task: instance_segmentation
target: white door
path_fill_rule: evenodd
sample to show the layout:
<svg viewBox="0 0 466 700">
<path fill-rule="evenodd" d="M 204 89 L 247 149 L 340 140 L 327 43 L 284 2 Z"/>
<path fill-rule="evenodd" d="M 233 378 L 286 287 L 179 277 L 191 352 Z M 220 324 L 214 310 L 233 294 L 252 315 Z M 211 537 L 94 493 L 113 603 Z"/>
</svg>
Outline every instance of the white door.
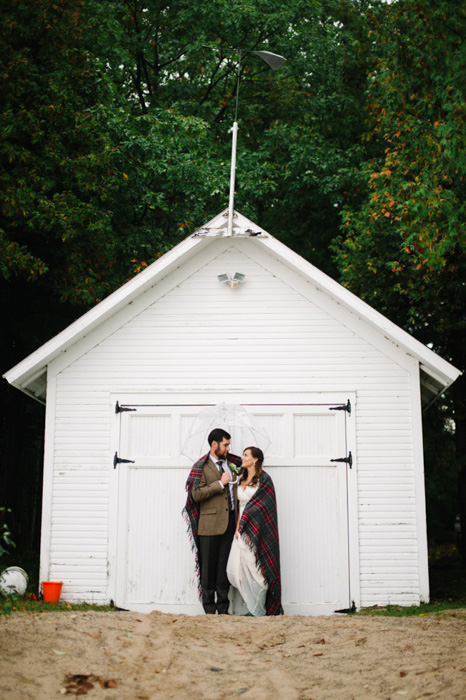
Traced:
<svg viewBox="0 0 466 700">
<path fill-rule="evenodd" d="M 286 614 L 328 614 L 351 606 L 349 565 L 348 496 L 348 463 L 331 461 L 348 457 L 346 424 L 349 414 L 344 410 L 332 410 L 336 404 L 256 404 L 245 404 L 251 414 L 258 416 L 272 440 L 266 453 L 265 468 L 274 480 L 278 506 L 283 605 Z M 180 455 L 181 447 L 198 412 L 203 405 L 136 405 L 136 410 L 120 413 L 119 458 L 134 460 L 117 464 L 118 480 L 117 512 L 118 516 L 116 564 L 116 604 L 121 607 L 140 611 L 159 610 L 169 612 L 201 613 L 194 570 L 194 560 L 181 511 L 186 499 L 184 486 L 189 470 L 189 461 Z M 232 440 L 232 451 L 238 453 L 248 445 L 236 445 Z M 240 612 L 241 608 L 235 599 L 234 610 Z"/>
</svg>

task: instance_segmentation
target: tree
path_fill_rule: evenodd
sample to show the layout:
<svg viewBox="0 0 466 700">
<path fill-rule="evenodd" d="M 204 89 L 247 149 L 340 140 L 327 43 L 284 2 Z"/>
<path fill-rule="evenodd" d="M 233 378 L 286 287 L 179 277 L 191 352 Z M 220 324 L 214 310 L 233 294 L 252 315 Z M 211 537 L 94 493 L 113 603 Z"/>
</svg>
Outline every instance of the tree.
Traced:
<svg viewBox="0 0 466 700">
<path fill-rule="evenodd" d="M 0 271 L 5 279 L 15 275 L 32 282 L 39 280 L 63 299 L 86 305 L 100 299 L 184 236 L 191 220 L 198 221 L 202 202 L 207 203 L 219 177 L 211 151 L 207 126 L 199 118 L 181 115 L 175 108 L 157 108 L 149 114 L 134 114 L 122 102 L 115 84 L 102 68 L 106 56 L 97 56 L 91 40 L 98 28 L 115 26 L 111 16 L 105 24 L 101 7 L 92 0 L 73 0 L 70 4 L 53 0 L 28 0 L 7 4 L 0 33 L 0 47 L 4 68 L 1 75 L 4 106 L 2 114 L 0 149 L 0 183 L 2 195 L 0 214 L 0 239 L 3 254 Z"/>
<path fill-rule="evenodd" d="M 371 34 L 377 59 L 368 94 L 366 138 L 369 151 L 373 154 L 363 167 L 365 195 L 361 206 L 347 206 L 343 213 L 342 235 L 334 248 L 344 284 L 462 369 L 466 369 L 465 271 L 466 229 L 464 192 L 466 180 L 466 106 L 464 80 L 466 65 L 466 11 L 462 3 L 408 0 L 383 7 L 375 14 Z M 453 386 L 456 457 L 462 476 L 466 480 L 466 426 L 465 376 Z M 466 522 L 466 488 L 464 484 L 462 504 L 463 522 Z"/>
<path fill-rule="evenodd" d="M 364 103 L 367 66 L 367 12 L 379 0 L 245 1 L 214 0 L 204 5 L 181 0 L 109 0 L 1 0 L 0 42 L 2 113 L 0 124 L 0 315 L 7 332 L 0 347 L 0 361 L 6 370 L 227 205 L 230 156 L 230 127 L 233 121 L 238 54 L 230 49 L 269 49 L 287 56 L 287 66 L 274 73 L 253 54 L 242 62 L 236 207 L 333 275 L 337 274 L 328 254 L 328 244 L 338 229 L 339 211 L 350 195 L 363 148 L 353 145 L 362 130 L 358 115 Z M 7 386 L 1 394 L 0 447 L 9 467 L 1 476 L 0 499 L 19 513 L 34 514 L 17 525 L 14 536 L 19 545 L 36 543 L 38 530 L 43 409 Z M 32 428 L 24 435 L 25 422 Z"/>
<path fill-rule="evenodd" d="M 163 105 L 170 105 L 184 115 L 199 117 L 209 126 L 214 156 L 227 176 L 230 151 L 229 130 L 234 118 L 238 52 L 230 49 L 267 49 L 283 54 L 288 63 L 275 73 L 252 54 L 243 55 L 241 72 L 236 207 L 268 228 L 280 238 L 334 276 L 337 272 L 328 253 L 328 244 L 338 231 L 339 213 L 351 184 L 357 176 L 362 149 L 358 143 L 361 135 L 360 112 L 364 101 L 368 64 L 367 12 L 374 2 L 348 0 L 344 2 L 299 0 L 294 3 L 278 0 L 266 5 L 262 1 L 230 3 L 218 0 L 201 7 L 188 2 L 168 3 L 161 0 L 127 1 L 115 15 L 124 51 L 111 69 L 113 80 L 119 85 L 134 113 L 150 114 Z M 226 204 L 227 183 L 220 181 L 222 190 Z"/>
</svg>

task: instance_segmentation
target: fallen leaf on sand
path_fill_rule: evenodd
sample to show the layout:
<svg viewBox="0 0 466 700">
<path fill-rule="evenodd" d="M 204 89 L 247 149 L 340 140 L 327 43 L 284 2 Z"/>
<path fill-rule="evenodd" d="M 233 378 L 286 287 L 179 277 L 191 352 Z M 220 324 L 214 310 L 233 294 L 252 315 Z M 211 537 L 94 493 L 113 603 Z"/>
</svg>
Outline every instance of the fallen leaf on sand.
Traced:
<svg viewBox="0 0 466 700">
<path fill-rule="evenodd" d="M 94 676 L 90 675 L 80 674 L 74 675 L 67 675 L 64 680 L 65 684 L 65 694 L 73 694 L 78 695 L 87 694 L 88 690 L 94 688 L 93 680 L 97 680 Z"/>
<path fill-rule="evenodd" d="M 323 652 L 319 652 L 321 653 L 314 653 L 313 655 L 314 657 L 318 657 L 323 656 Z"/>
<path fill-rule="evenodd" d="M 53 652 L 57 655 L 64 655 L 68 652 L 65 651 L 62 651 L 54 649 L 53 648 Z"/>
<path fill-rule="evenodd" d="M 118 686 L 117 682 L 113 679 L 105 680 L 97 676 L 90 674 L 80 674 L 70 675 L 72 674 L 66 676 L 64 680 L 65 686 L 61 691 L 62 694 L 71 694 L 80 695 L 85 694 L 94 687 L 94 683 L 99 683 L 102 688 L 117 688 Z"/>
<path fill-rule="evenodd" d="M 355 645 L 358 646 L 360 646 L 366 643 L 367 639 L 368 638 L 364 637 L 356 641 Z"/>
</svg>

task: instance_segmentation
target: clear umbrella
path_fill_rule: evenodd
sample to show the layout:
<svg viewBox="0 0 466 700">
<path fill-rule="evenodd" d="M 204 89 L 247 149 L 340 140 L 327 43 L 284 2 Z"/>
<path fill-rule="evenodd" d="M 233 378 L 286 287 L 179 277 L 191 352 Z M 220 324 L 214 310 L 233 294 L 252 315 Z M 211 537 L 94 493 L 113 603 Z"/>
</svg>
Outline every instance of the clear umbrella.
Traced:
<svg viewBox="0 0 466 700">
<path fill-rule="evenodd" d="M 259 419 L 249 413 L 246 408 L 238 404 L 231 404 L 221 403 L 214 406 L 207 407 L 198 414 L 188 435 L 183 445 L 182 453 L 194 462 L 211 449 L 206 438 L 214 428 L 224 428 L 231 436 L 231 451 L 235 454 L 241 454 L 244 449 L 249 446 L 258 446 L 264 453 L 271 443 L 266 431 Z"/>
</svg>

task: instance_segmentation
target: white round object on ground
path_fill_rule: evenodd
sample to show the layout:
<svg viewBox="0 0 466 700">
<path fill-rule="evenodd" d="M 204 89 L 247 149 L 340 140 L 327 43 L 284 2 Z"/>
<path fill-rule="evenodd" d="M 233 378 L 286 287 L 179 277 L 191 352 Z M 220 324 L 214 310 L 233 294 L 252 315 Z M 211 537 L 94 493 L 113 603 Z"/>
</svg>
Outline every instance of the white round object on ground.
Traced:
<svg viewBox="0 0 466 700">
<path fill-rule="evenodd" d="M 6 569 L 0 574 L 0 592 L 4 595 L 12 595 L 16 594 L 21 595 L 25 593 L 28 585 L 28 575 L 22 568 L 14 566 Z"/>
</svg>

